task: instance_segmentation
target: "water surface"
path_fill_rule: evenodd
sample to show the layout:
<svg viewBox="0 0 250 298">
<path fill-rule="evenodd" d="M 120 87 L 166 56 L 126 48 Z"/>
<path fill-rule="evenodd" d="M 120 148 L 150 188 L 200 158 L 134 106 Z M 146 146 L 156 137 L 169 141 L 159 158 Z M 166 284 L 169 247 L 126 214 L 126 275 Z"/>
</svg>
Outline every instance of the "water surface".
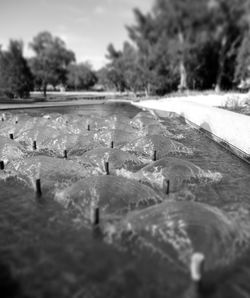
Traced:
<svg viewBox="0 0 250 298">
<path fill-rule="evenodd" d="M 172 154 L 175 158 L 179 158 L 192 162 L 197 166 L 211 174 L 218 173 L 222 176 L 222 180 L 206 183 L 198 183 L 194 181 L 184 184 L 178 193 L 164 194 L 161 189 L 157 194 L 163 198 L 163 204 L 159 200 L 159 205 L 131 210 L 110 226 L 117 229 L 117 235 L 103 240 L 98 229 L 94 229 L 84 216 L 73 208 L 66 208 L 50 195 L 38 197 L 32 187 L 16 176 L 1 172 L 0 187 L 0 287 L 1 297 L 224 297 L 250 297 L 249 279 L 250 275 L 249 239 L 250 235 L 249 195 L 250 169 L 248 165 L 186 124 L 178 117 L 160 119 L 162 123 L 172 135 L 172 140 L 177 140 L 192 150 L 192 154 Z M 131 119 L 141 111 L 136 108 L 125 104 L 106 104 L 80 107 L 51 108 L 31 110 L 22 110 L 7 114 L 8 119 L 38 117 L 57 113 L 68 117 L 68 123 L 76 123 L 80 131 L 77 135 L 83 135 L 87 129 L 85 120 L 90 117 L 95 117 L 103 126 L 110 119 L 121 128 L 126 119 Z M 197 293 L 195 286 L 190 280 L 188 269 L 188 260 L 195 247 L 199 247 L 207 253 L 207 263 L 205 267 L 205 293 Z M 25 144 L 29 157 L 38 154 L 55 157 L 58 151 L 48 152 L 31 152 L 30 145 Z M 221 262 L 221 246 L 225 251 L 225 261 Z M 76 154 L 72 152 L 72 159 L 79 160 Z M 161 235 L 168 235 L 167 240 Z M 139 139 L 141 132 L 137 130 Z M 106 175 L 98 173 L 93 175 Z"/>
</svg>

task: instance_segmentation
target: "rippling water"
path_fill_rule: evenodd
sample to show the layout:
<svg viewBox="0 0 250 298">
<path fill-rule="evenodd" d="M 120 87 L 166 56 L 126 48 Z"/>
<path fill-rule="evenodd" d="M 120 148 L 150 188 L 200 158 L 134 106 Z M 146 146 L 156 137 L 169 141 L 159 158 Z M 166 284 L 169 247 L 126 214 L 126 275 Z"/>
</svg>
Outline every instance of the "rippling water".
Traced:
<svg viewBox="0 0 250 298">
<path fill-rule="evenodd" d="M 249 279 L 250 275 L 250 215 L 249 194 L 250 169 L 248 165 L 186 124 L 178 117 L 162 118 L 158 122 L 149 114 L 139 114 L 140 110 L 126 104 L 107 104 L 94 106 L 41 109 L 6 113 L 7 123 L 0 123 L 0 159 L 5 161 L 7 167 L 0 173 L 0 297 L 201 297 L 250 297 Z M 192 252 L 201 251 L 205 254 L 204 292 L 198 292 L 189 275 L 189 263 Z M 93 228 L 91 223 L 95 206 L 100 208 L 100 226 Z M 43 196 L 37 196 L 34 190 L 36 177 L 41 178 Z M 179 145 L 169 151 L 168 143 L 180 145 L 188 150 L 178 151 Z M 16 139 L 8 142 L 3 136 L 8 137 L 11 129 Z M 110 175 L 106 175 L 106 161 L 110 162 Z M 162 160 L 153 162 L 154 150 Z M 63 159 L 64 149 L 68 151 L 68 160 Z M 37 142 L 37 150 L 32 149 L 34 138 Z M 169 195 L 166 191 L 166 181 L 169 181 Z M 115 149 L 109 148 L 113 140 Z"/>
</svg>

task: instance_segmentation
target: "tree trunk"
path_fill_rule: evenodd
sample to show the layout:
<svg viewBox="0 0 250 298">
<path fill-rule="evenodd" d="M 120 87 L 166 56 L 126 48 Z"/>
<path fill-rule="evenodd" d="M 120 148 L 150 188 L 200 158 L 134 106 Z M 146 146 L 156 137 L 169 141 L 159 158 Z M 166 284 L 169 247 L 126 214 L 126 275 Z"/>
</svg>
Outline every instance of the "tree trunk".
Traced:
<svg viewBox="0 0 250 298">
<path fill-rule="evenodd" d="M 184 63 L 183 59 L 182 61 L 181 59 L 179 67 L 180 73 L 180 79 L 179 90 L 182 91 L 186 90 L 187 88 L 187 74 L 186 69 Z"/>
<path fill-rule="evenodd" d="M 180 91 L 183 91 L 187 89 L 187 74 L 184 62 L 184 38 L 182 32 L 179 32 L 178 36 L 180 44 L 181 50 L 181 54 L 179 66 L 180 78 L 180 83 L 178 87 Z"/>
<path fill-rule="evenodd" d="M 43 86 L 43 92 L 45 99 L 47 96 L 47 86 L 46 82 Z"/>
<path fill-rule="evenodd" d="M 226 46 L 227 39 L 225 35 L 222 39 L 221 44 L 221 48 L 219 56 L 218 67 L 218 71 L 216 81 L 215 90 L 216 92 L 220 92 L 221 90 L 222 76 L 223 76 L 225 60 L 226 56 L 225 54 Z"/>
<path fill-rule="evenodd" d="M 147 85 L 145 89 L 145 93 L 146 97 L 149 97 L 151 93 L 151 84 L 149 83 L 147 83 Z"/>
</svg>

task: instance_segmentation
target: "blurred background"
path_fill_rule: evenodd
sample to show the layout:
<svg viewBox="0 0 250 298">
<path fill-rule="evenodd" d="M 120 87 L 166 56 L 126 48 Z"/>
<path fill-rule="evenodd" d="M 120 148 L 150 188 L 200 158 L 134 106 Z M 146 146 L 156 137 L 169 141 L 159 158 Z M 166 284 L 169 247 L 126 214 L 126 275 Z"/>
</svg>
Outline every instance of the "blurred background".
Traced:
<svg viewBox="0 0 250 298">
<path fill-rule="evenodd" d="M 28 98 L 31 91 L 42 91 L 45 97 L 48 90 L 59 91 L 81 91 L 85 90 L 129 92 L 151 96 L 156 95 L 160 96 L 177 91 L 194 90 L 201 91 L 208 90 L 225 91 L 239 89 L 247 92 L 250 85 L 250 3 L 246 0 L 105 0 L 72 1 L 23 0 L 1 0 L 0 5 L 0 96 L 12 98 Z"/>
</svg>

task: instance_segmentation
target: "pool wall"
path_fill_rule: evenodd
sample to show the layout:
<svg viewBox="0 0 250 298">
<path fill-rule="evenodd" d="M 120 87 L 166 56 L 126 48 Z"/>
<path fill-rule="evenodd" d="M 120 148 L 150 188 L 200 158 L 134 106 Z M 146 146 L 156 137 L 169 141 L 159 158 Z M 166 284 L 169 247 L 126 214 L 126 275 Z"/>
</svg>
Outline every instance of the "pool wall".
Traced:
<svg viewBox="0 0 250 298">
<path fill-rule="evenodd" d="M 132 103 L 138 107 L 153 110 L 161 117 L 168 116 L 169 113 L 175 113 L 179 115 L 196 128 L 202 131 L 224 146 L 227 147 L 236 154 L 250 163 L 250 117 L 245 115 L 240 114 L 222 109 L 195 102 L 181 98 L 167 98 L 169 99 L 153 100 L 149 100 Z"/>
</svg>

